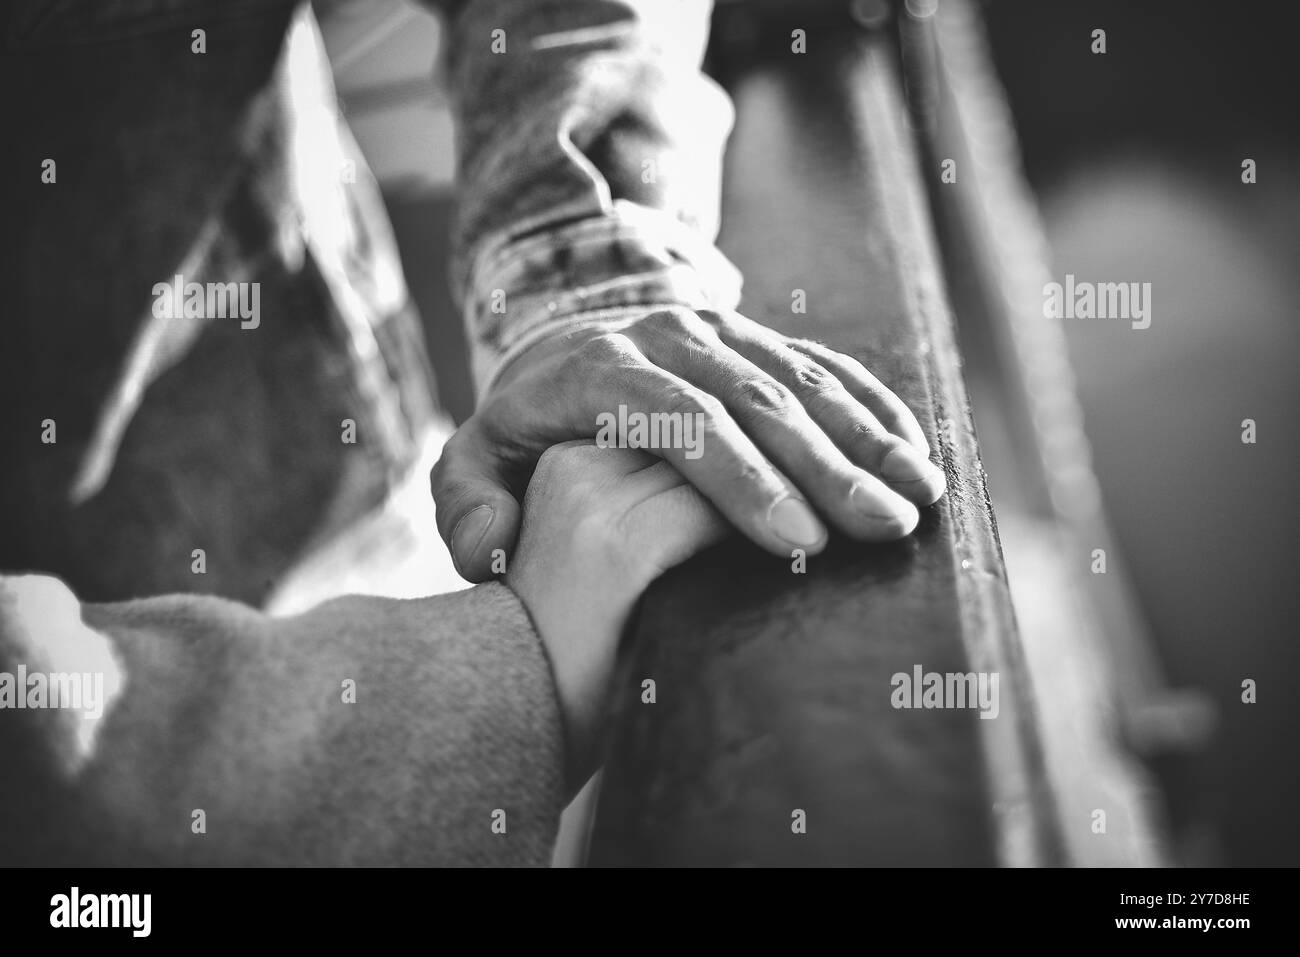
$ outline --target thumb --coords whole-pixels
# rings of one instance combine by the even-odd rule
[[[494,571],[494,553],[498,549],[508,557],[513,551],[519,531],[520,508],[507,477],[507,466],[488,446],[473,423],[466,423],[448,441],[430,476],[439,532],[450,551],[457,570],[465,578],[475,583],[489,580],[505,568],[498,562]]]

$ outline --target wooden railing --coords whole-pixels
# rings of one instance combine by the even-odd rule
[[[892,23],[872,30],[842,13],[793,5],[765,19],[739,7],[722,13],[751,18],[733,34],[720,22],[716,70],[735,98],[739,118],[728,155],[722,247],[746,273],[745,313],[786,333],[815,338],[859,358],[914,408],[947,475],[948,491],[908,540],[884,547],[837,543],[803,572],[739,543],[717,548],[664,577],[647,593],[626,650],[588,860],[594,865],[895,864],[1061,864],[1063,846],[969,407],[946,289],[911,131]],[[999,674],[998,717],[982,721],[977,709],[901,709],[891,704],[891,677],[919,666],[925,671]],[[791,53],[791,29],[807,30],[808,56]],[[644,680],[654,680],[654,703],[644,701]],[[802,289],[807,313],[792,310]]]

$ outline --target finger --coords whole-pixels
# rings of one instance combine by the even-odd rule
[[[689,487],[689,483],[668,461],[656,458],[652,464],[629,475],[619,489],[628,508],[632,508],[649,499],[679,487]]]
[[[705,392],[718,397],[744,431],[836,527],[855,538],[868,541],[887,541],[903,537],[914,529],[919,519],[916,507],[876,477],[854,464],[816,423],[790,390],[721,341],[711,347],[703,333],[698,343],[691,338],[695,331],[689,320],[678,330],[666,324],[646,332],[648,357],[660,364],[672,368]]]
[[[693,487],[681,480],[679,475],[678,480],[682,482],[643,501],[624,517],[629,540],[653,542],[653,553],[648,556],[654,578],[703,550],[726,539],[732,531],[732,526],[712,504]]]
[[[621,444],[639,440],[634,430],[638,422],[659,422],[670,439],[648,449],[666,460],[746,536],[771,553],[787,557],[793,547],[814,553],[825,547],[828,531],[789,480],[774,467],[739,426],[718,399],[671,372],[652,364],[628,337],[616,334],[591,340],[580,349],[589,355],[573,359],[587,376],[586,401],[576,419],[565,425],[572,430],[600,428],[596,416],[616,419],[617,433],[613,438]],[[595,355],[601,349],[617,351],[618,355]]]
[[[849,459],[885,481],[897,492],[918,506],[932,505],[942,495],[945,487],[944,474],[905,439],[888,431],[876,416],[851,395],[837,376],[814,358],[789,347],[783,338],[753,324],[723,323],[718,330],[722,341],[747,360],[790,389],[812,420],[830,437]]]
[[[590,481],[613,492],[625,487],[637,474],[666,465],[662,459],[647,451],[636,449],[602,448],[593,437],[589,436],[556,443],[548,447],[538,459],[537,471],[548,465],[553,471],[549,481],[570,484],[582,480]],[[529,481],[530,489],[537,479],[535,473]]]
[[[928,457],[930,453],[930,446],[916,417],[903,401],[866,369],[858,360],[811,341],[787,339],[789,347],[815,360],[837,376],[852,396],[867,407],[890,432],[903,438]]]
[[[507,556],[512,552],[518,535],[520,516],[519,504],[512,489],[515,479],[511,466],[500,458],[484,438],[479,424],[473,418],[460,427],[447,443],[430,476],[439,532],[449,549],[458,572],[470,582],[484,582],[495,576],[493,554],[498,548]]]

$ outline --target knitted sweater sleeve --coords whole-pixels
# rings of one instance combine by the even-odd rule
[[[501,583],[415,601],[348,596],[290,618],[273,618],[238,603],[205,596],[175,595],[114,604],[82,605],[62,582],[45,576],[0,577],[0,752],[12,756],[14,772],[0,779],[0,863],[257,865],[545,865],[562,805],[563,738],[555,689],[545,652],[521,602]]]

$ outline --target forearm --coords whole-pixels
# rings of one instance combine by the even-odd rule
[[[711,5],[707,0],[593,0],[564,4],[541,4],[520,0],[473,0],[455,17],[450,45],[451,78],[458,137],[459,193],[454,240],[453,287],[465,310],[476,379],[484,392],[500,369],[532,339],[580,316],[618,319],[627,307],[674,303],[695,308],[733,308],[739,296],[739,275],[711,244],[717,233],[721,156],[733,117],[728,97],[700,71]]]
[[[562,799],[563,745],[554,686],[544,652],[519,601],[500,584],[413,602],[359,597],[339,598],[301,616],[278,620],[221,599],[179,596],[80,608],[62,585],[46,578],[36,598],[18,596],[11,578],[5,581],[0,672],[106,672],[104,715],[96,722],[63,712],[0,710],[0,736],[21,766],[1,787],[0,858],[47,862],[275,864],[546,864]],[[91,739],[81,724],[95,724]]]

